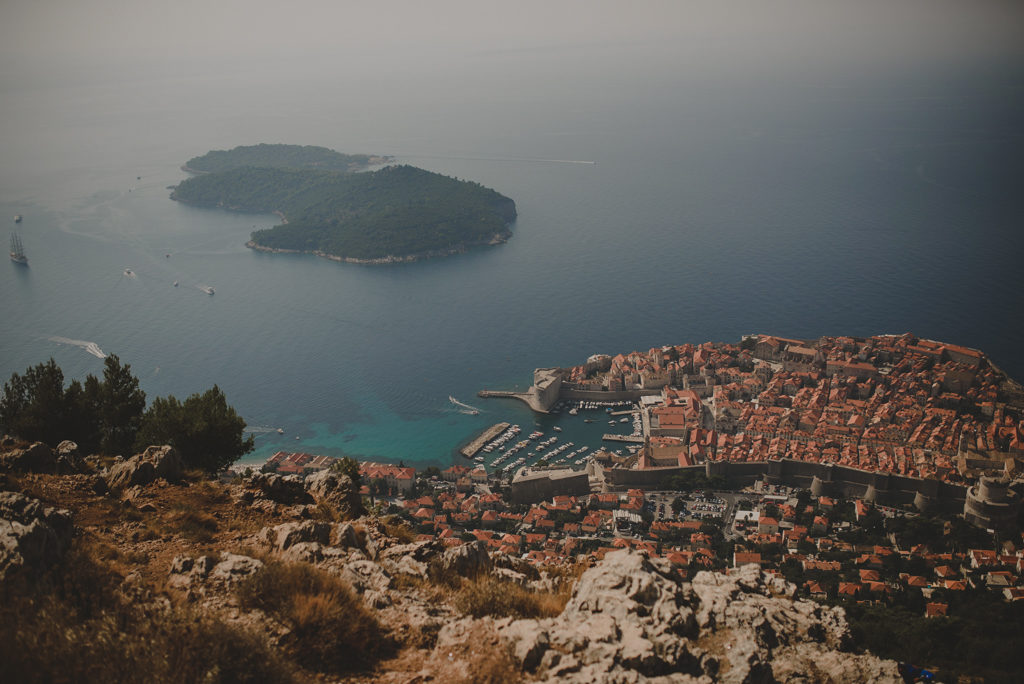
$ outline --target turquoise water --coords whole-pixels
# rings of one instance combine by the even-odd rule
[[[495,57],[458,75],[461,85],[431,88],[410,79],[378,86],[354,102],[350,82],[281,81],[273,101],[257,76],[170,78],[119,83],[8,87],[0,102],[3,148],[12,160],[0,173],[0,216],[26,215],[20,230],[31,267],[0,266],[0,375],[6,377],[53,356],[71,378],[102,371],[102,360],[74,341],[93,343],[131,365],[149,396],[186,396],[217,383],[257,433],[256,462],[282,448],[424,465],[452,463],[457,446],[497,420],[549,428],[555,418],[536,419],[518,402],[476,399],[479,388],[525,388],[536,366],[577,364],[593,353],[616,353],[673,343],[732,340],[752,331],[799,337],[906,332],[981,348],[1016,377],[1024,377],[1019,351],[1024,305],[1022,202],[1024,100],[1016,71],[940,69],[854,76],[826,73],[789,81],[703,83],[684,72],[640,79],[643,63],[615,77],[581,65],[571,87],[557,74],[508,89],[512,58]],[[169,201],[167,187],[185,178],[178,165],[207,150],[257,142],[320,144],[344,151],[395,155],[398,160],[493,187],[516,200],[519,216],[508,244],[451,258],[394,266],[357,266],[297,255],[266,255],[243,247],[251,230],[272,225],[276,218],[188,208]],[[608,425],[563,415],[564,439],[596,447]],[[465,416],[448,401],[449,394],[482,410]],[[596,165],[543,160],[596,161]]]

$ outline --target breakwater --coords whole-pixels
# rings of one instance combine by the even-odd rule
[[[471,459],[489,442],[494,439],[511,425],[506,422],[500,422],[486,429],[466,446],[459,450],[464,457]]]

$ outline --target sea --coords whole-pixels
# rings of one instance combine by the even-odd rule
[[[115,354],[132,368],[147,396],[188,396],[218,385],[248,425],[257,447],[242,462],[259,463],[280,449],[428,467],[462,462],[457,448],[497,421],[514,423],[596,448],[603,434],[632,428],[571,415],[535,416],[518,401],[477,398],[479,389],[526,389],[534,368],[580,364],[589,356],[768,333],[792,338],[905,333],[981,349],[1009,374],[1024,380],[1024,91],[1021,65],[982,58],[854,68],[838,63],[709,74],[698,64],[667,64],[648,46],[581,46],[546,52],[493,52],[427,69],[396,68],[373,80],[356,69],[303,69],[297,64],[147,70],[146,64],[0,80],[0,222],[20,235],[30,264],[0,263],[0,380],[53,357],[68,379],[103,373],[103,355]],[[323,145],[343,152],[393,155],[396,161],[484,184],[514,199],[519,213],[509,242],[451,257],[385,266],[338,263],[312,256],[258,253],[243,246],[252,231],[277,224],[277,217],[187,207],[168,199],[186,160],[207,151],[261,142]]]

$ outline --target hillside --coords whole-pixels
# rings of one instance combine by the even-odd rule
[[[403,165],[357,174],[317,169],[250,166],[231,168],[186,179],[174,189],[170,198],[189,205],[252,213],[277,213],[285,219],[281,225],[254,232],[249,247],[271,251],[312,253],[341,260],[364,261],[393,261],[459,253],[473,246],[502,243],[512,234],[508,226],[517,218],[513,200],[479,184]]]
[[[239,146],[229,150],[213,150],[203,155],[189,159],[183,167],[185,171],[198,174],[220,172],[250,166],[281,168],[310,168],[348,172],[363,170],[371,164],[386,162],[387,158],[360,154],[352,155],[340,153],[325,147],[262,143],[250,146]]]
[[[126,461],[105,462],[81,455],[66,441],[57,450],[5,440],[0,455],[0,601],[0,656],[14,681],[379,681],[510,682],[679,681],[898,681],[895,662],[852,652],[843,610],[792,598],[796,587],[749,565],[727,576],[703,571],[686,583],[669,563],[634,550],[610,551],[599,563],[538,568],[473,541],[421,539],[396,521],[353,511],[351,480],[327,471],[303,481],[260,473],[228,485],[180,473],[174,450],[154,447]]]

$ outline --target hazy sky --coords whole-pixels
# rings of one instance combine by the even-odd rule
[[[358,59],[370,68],[375,60],[416,60],[426,56],[469,57],[490,51],[539,49],[554,46],[674,44],[680,57],[708,55],[719,59],[729,54],[738,65],[766,59],[932,59],[982,51],[1018,55],[1024,40],[1024,2],[1009,0],[806,0],[616,2],[539,0],[492,2],[484,0],[386,0],[374,2],[335,0],[55,0],[5,0],[0,7],[0,48],[6,73],[19,66],[115,59],[245,58],[282,59],[318,57]]]

